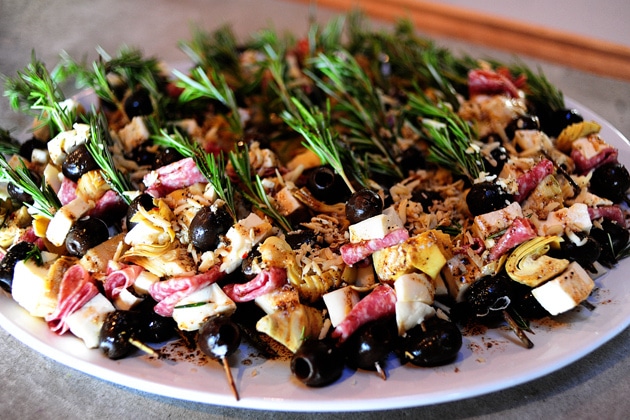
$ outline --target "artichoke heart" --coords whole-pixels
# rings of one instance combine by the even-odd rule
[[[263,317],[257,322],[256,327],[258,331],[266,334],[295,353],[305,339],[311,337],[318,337],[323,325],[323,318],[320,311],[312,307],[299,304],[287,310],[278,311]]]
[[[507,260],[505,266],[506,271],[510,278],[520,283],[527,285],[531,287],[535,287],[563,272],[569,266],[569,261],[565,259],[559,259],[550,257],[545,255],[551,247],[558,247],[563,240],[560,236],[547,236],[545,237],[538,237],[525,242],[517,247],[511,254]]]
[[[572,143],[579,138],[589,136],[587,135],[599,133],[601,126],[597,123],[593,121],[584,121],[567,126],[559,135],[556,140],[556,148],[565,153],[570,152]]]

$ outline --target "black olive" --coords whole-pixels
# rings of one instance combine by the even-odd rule
[[[413,190],[411,199],[416,202],[422,205],[422,207],[425,213],[429,213],[429,208],[435,204],[435,202],[442,202],[443,198],[437,191],[425,190]]]
[[[33,204],[34,202],[33,197],[20,186],[10,181],[7,185],[7,192],[10,197],[14,200],[20,203],[27,204]],[[39,174],[35,172],[29,170],[30,177],[34,184],[38,186],[41,184],[41,178]]]
[[[138,333],[137,317],[135,313],[130,311],[116,310],[108,314],[101,328],[99,336],[99,348],[111,359],[120,359],[132,353],[137,348],[129,341],[137,339]]]
[[[147,141],[132,150],[130,158],[134,161],[141,166],[148,166],[156,169],[155,162],[157,158],[157,152],[153,151],[151,141]]]
[[[630,232],[622,226],[605,218],[601,223],[601,227],[593,227],[589,234],[600,246],[600,253],[598,258],[598,262],[607,267],[613,267],[617,262],[617,255],[627,246],[630,239]]]
[[[0,287],[10,293],[11,291],[15,266],[18,261],[24,260],[35,247],[35,245],[29,242],[23,241],[10,247],[5,255],[0,262]]]
[[[125,100],[124,105],[124,109],[126,114],[129,119],[131,119],[137,116],[142,116],[149,115],[153,113],[153,107],[149,93],[146,89],[141,88],[136,90]]]
[[[146,193],[142,193],[136,197],[132,201],[127,210],[126,218],[126,222],[127,230],[130,230],[137,224],[131,221],[132,217],[137,213],[140,206],[147,211],[152,210],[155,206],[152,195]]]
[[[328,385],[334,382],[341,377],[344,367],[344,362],[342,354],[338,347],[332,344],[327,341],[314,339],[307,339],[301,345],[292,357],[290,366],[293,374],[304,384],[311,387],[320,387]]]
[[[348,193],[348,189],[343,180],[333,169],[327,166],[320,166],[309,171],[306,186],[315,198],[326,203],[335,203],[342,202]]]
[[[314,245],[317,244],[317,236],[314,231],[305,229],[300,229],[300,230],[288,232],[285,237],[285,241],[290,245],[292,249],[299,249],[303,243]]]
[[[35,149],[41,149],[47,151],[47,145],[44,141],[37,139],[33,138],[26,141],[20,145],[19,151],[19,155],[26,159],[30,161],[32,158],[32,154]]]
[[[361,189],[352,194],[349,200],[347,201],[345,209],[346,217],[352,225],[382,213],[383,209],[383,201],[379,194],[376,191],[368,189]]]
[[[191,243],[202,252],[215,249],[218,245],[220,240],[220,236],[225,234],[234,223],[233,219],[224,207],[220,207],[213,211],[212,207],[203,207],[197,213],[191,222],[189,229],[189,242]]]
[[[154,168],[159,168],[165,166],[183,159],[185,157],[179,153],[176,149],[168,147],[164,149],[157,153],[154,163]]]
[[[573,241],[567,239],[560,243],[560,249],[551,249],[547,254],[553,258],[565,259],[579,263],[583,268],[588,269],[592,268],[594,263],[599,259],[601,248],[599,243],[594,238],[587,237],[584,243],[580,245],[575,244]]]
[[[531,292],[532,288],[524,284],[513,282],[511,286],[511,307],[522,317],[529,319],[539,319],[550,315],[548,311],[542,307],[538,301]]]
[[[222,359],[226,358],[235,352],[239,347],[241,340],[240,328],[228,316],[222,315],[215,315],[206,320],[198,331],[197,342],[199,349],[205,354],[215,359]]]
[[[405,335],[401,340],[401,353],[404,361],[408,361],[417,366],[428,367],[444,365],[452,362],[456,358],[458,353],[462,346],[462,335],[459,329],[453,322],[447,321],[437,317],[433,317],[407,331]]]
[[[483,276],[470,285],[466,290],[464,296],[466,301],[469,302],[474,312],[479,316],[485,316],[491,311],[500,311],[506,308],[510,301],[511,285],[511,281],[505,274],[499,274],[494,276]]]
[[[388,318],[380,320],[371,321],[358,328],[343,344],[343,349],[347,364],[351,369],[378,370],[384,363],[392,349],[397,336],[396,322],[392,319]]]
[[[484,167],[484,171],[492,175],[499,175],[503,168],[505,164],[509,159],[509,155],[506,149],[502,146],[494,147],[490,152],[490,158],[484,156],[483,159]]]
[[[630,186],[630,174],[623,164],[616,162],[610,162],[597,167],[593,172],[590,180],[589,191],[598,196],[609,199],[615,203],[619,203],[626,198],[626,194]]]
[[[151,343],[158,343],[166,341],[173,337],[177,331],[177,325],[175,321],[172,317],[165,317],[158,314],[152,309],[155,303],[152,299],[147,299],[148,305],[143,305],[136,310],[136,321],[138,329],[137,336],[140,341]]]
[[[475,216],[487,213],[505,208],[514,200],[512,195],[505,191],[500,185],[490,182],[484,181],[484,182],[473,184],[466,197],[466,202],[472,215]]]
[[[576,109],[561,109],[552,112],[546,116],[541,114],[541,130],[551,137],[556,137],[561,133],[563,129],[573,124],[578,123],[583,121],[583,118]]]
[[[400,168],[404,174],[420,169],[426,169],[427,166],[425,158],[422,152],[419,148],[415,146],[411,146],[403,151],[397,161]]]
[[[534,115],[522,115],[512,120],[505,128],[505,133],[508,139],[513,139],[516,131],[521,130],[540,130],[540,123],[538,117]]]
[[[107,225],[100,219],[92,217],[87,217],[76,221],[69,231],[66,237],[65,244],[66,248],[71,255],[79,257],[83,256],[92,248],[106,241],[109,237],[109,231]]]
[[[62,171],[65,177],[75,182],[77,182],[81,176],[90,171],[99,169],[98,165],[87,148],[86,144],[81,144],[73,149],[66,157],[66,158],[62,164]]]

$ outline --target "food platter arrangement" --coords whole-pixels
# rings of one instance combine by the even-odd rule
[[[299,38],[264,29],[239,43],[228,25],[210,32],[198,28],[180,46],[191,62],[172,69],[139,49],[124,47],[113,54],[98,48],[99,58],[88,64],[61,52],[59,63],[50,69],[35,56],[18,75],[5,75],[5,93],[14,109],[34,116],[26,137],[1,129],[2,226],[0,230],[0,324],[19,340],[62,363],[104,379],[165,396],[237,407],[292,410],[367,410],[431,404],[483,394],[534,379],[579,359],[627,327],[630,319],[624,300],[629,288],[621,280],[628,247],[628,144],[622,135],[586,107],[571,102],[540,73],[519,62],[505,63],[456,55],[415,34],[411,24],[401,19],[391,31],[374,30],[360,13],[350,13],[322,25],[314,24]],[[83,93],[67,98],[61,89],[72,81]]]

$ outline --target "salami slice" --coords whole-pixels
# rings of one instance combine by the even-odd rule
[[[399,244],[405,241],[409,238],[409,234],[407,230],[403,228],[394,230],[386,235],[382,238],[363,241],[356,243],[348,243],[343,245],[340,249],[343,261],[348,265],[352,265],[366,258],[375,252],[385,248]]]
[[[380,284],[373,289],[372,292],[357,303],[346,317],[335,329],[332,333],[332,337],[337,339],[341,342],[345,341],[351,335],[360,327],[368,322],[394,315],[396,304],[396,295],[394,289],[388,285],[384,284]]]
[[[145,270],[141,267],[136,265],[128,265],[109,262],[107,269],[107,276],[103,284],[105,293],[108,298],[113,299],[119,295],[121,291],[133,285],[138,276]]]
[[[51,330],[59,334],[65,333],[69,328],[65,321],[67,317],[77,310],[99,293],[97,288],[89,272],[80,265],[76,264],[68,269],[64,274],[61,282],[58,296],[59,300],[56,310],[45,318]]]
[[[172,316],[173,310],[176,304],[185,297],[204,287],[216,282],[226,274],[220,271],[219,265],[215,265],[207,272],[191,276],[174,277],[168,280],[156,283],[151,286],[149,290],[150,295],[159,303],[154,307],[154,311],[161,316]]]
[[[200,172],[192,158],[185,158],[180,160],[159,168],[149,173],[143,178],[143,182],[147,188],[146,192],[155,197],[161,197],[175,190],[189,186],[199,182],[207,182],[205,176]]]
[[[248,282],[243,284],[229,284],[223,287],[223,290],[229,298],[236,302],[245,302],[253,300],[258,297],[268,293],[283,286],[287,281],[286,269],[277,267],[272,267],[261,272],[255,278]]]

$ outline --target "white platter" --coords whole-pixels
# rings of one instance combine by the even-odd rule
[[[630,258],[596,281],[596,290],[589,300],[597,307],[592,313],[581,307],[550,322],[535,326],[534,348],[529,350],[521,346],[508,329],[491,330],[484,336],[465,336],[463,346],[455,364],[431,369],[397,365],[394,359],[387,367],[389,377],[385,382],[374,373],[346,371],[341,379],[332,386],[317,389],[307,388],[291,377],[288,363],[268,361],[248,357],[247,351],[239,351],[231,359],[232,371],[242,400],[236,401],[226,382],[222,368],[218,363],[201,364],[184,361],[159,361],[140,355],[118,361],[109,360],[100,351],[87,349],[81,341],[71,336],[58,336],[50,331],[43,321],[30,316],[5,293],[0,292],[0,325],[13,336],[36,351],[72,368],[101,379],[146,392],[184,400],[220,405],[270,410],[319,412],[328,411],[356,411],[379,410],[434,404],[468,398],[508,388],[543,376],[574,362],[605,343],[630,325],[630,286],[623,273],[630,270]],[[620,149],[619,160],[630,167],[630,145],[623,135],[591,111],[567,99],[567,106],[579,108],[585,119],[598,121],[602,126],[601,136],[608,142]],[[249,364],[239,363],[246,358]]]

